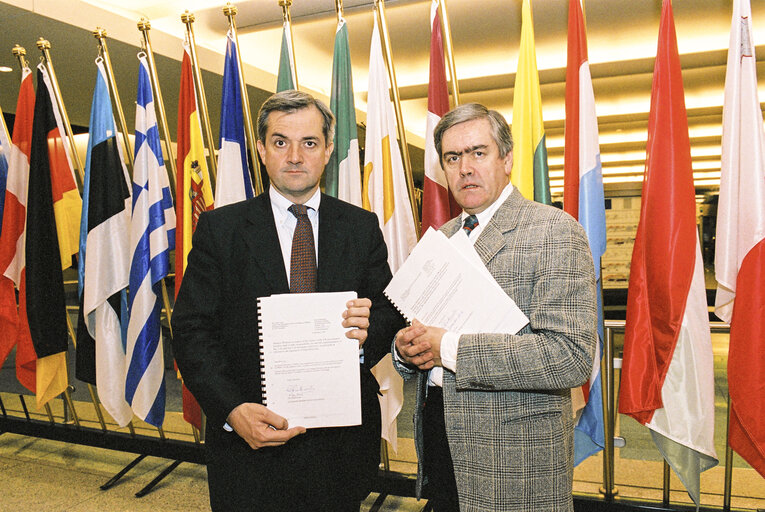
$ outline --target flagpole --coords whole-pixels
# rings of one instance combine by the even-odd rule
[[[65,107],[53,65],[50,53],[51,45],[49,41],[41,37],[36,44],[43,54],[57,104],[64,124],[64,128],[67,133],[65,134],[69,140],[69,145],[72,153],[72,157],[77,167],[78,173],[75,175],[79,177],[79,186],[81,191],[84,180],[84,170],[75,145],[74,137],[68,115]]]
[[[338,23],[339,23],[343,16],[343,7],[342,0],[335,0],[335,5]]]
[[[615,390],[614,385],[615,381],[614,366],[614,345],[613,330],[610,326],[606,329],[604,324],[604,352],[602,358],[601,390],[604,416],[604,452],[603,477],[604,487],[599,490],[607,502],[611,502],[618,491],[614,486],[614,442],[615,420]],[[601,284],[601,295],[602,293],[602,282]]]
[[[98,26],[93,33],[98,42],[100,51],[100,55],[103,60],[108,82],[112,92],[112,101],[117,112],[117,120],[126,150],[126,155],[128,162],[128,167],[132,179],[132,174],[134,162],[134,158],[133,151],[130,144],[127,125],[116,83],[108,49],[106,41],[106,31]]]
[[[415,226],[415,233],[420,234],[420,222],[415,195],[412,173],[412,168],[401,109],[400,100],[396,78],[388,32],[387,24],[384,12],[384,0],[374,0],[375,4],[375,9],[380,28],[382,43],[383,54],[391,85],[397,122],[398,132],[404,161],[406,182]]]
[[[289,30],[289,35],[290,45],[288,49],[288,54],[292,75],[294,82],[295,90],[299,89],[294,50],[294,40],[291,21],[290,7],[292,4],[292,0],[278,0],[278,4],[282,7],[283,22],[287,23]]]
[[[212,134],[205,92],[201,74],[201,70],[198,63],[195,38],[193,28],[193,24],[195,20],[195,15],[187,11],[181,15],[181,20],[186,26],[191,58],[191,63],[195,79],[195,85],[198,99],[197,104],[199,111],[204,135],[209,153],[209,168],[211,172],[213,181],[217,178],[217,162],[215,156],[215,145]]]
[[[451,80],[452,92],[454,103],[454,108],[460,104],[459,95],[459,86],[456,73],[456,68],[453,53],[453,47],[451,38],[450,27],[448,20],[447,13],[446,0],[439,0],[440,21],[445,49],[446,51],[446,62],[448,67]]]
[[[163,102],[155,63],[149,35],[149,31],[151,27],[150,21],[142,17],[137,25],[143,36],[145,45],[145,50],[150,70],[151,80],[153,85],[155,97],[155,103],[159,113],[158,120],[164,136],[167,155],[165,160],[167,172],[170,178],[171,185],[170,190],[171,195],[174,195],[176,186],[176,174],[175,159],[172,150],[171,142],[166,115]],[[164,279],[161,282],[162,297],[167,319],[168,327],[171,337],[173,336],[171,321],[172,311],[170,307],[169,297]],[[157,427],[160,433],[160,437],[164,440],[164,434],[161,427]]]
[[[142,18],[138,21],[137,26],[142,35],[145,48],[144,51],[147,56],[151,80],[154,91],[154,100],[158,113],[158,120],[164,139],[167,156],[165,159],[166,169],[170,179],[171,187],[170,192],[174,197],[176,181],[176,174],[175,159],[172,151],[171,140],[158,77],[153,51],[151,44],[149,32],[151,25],[149,20]]]
[[[240,87],[242,98],[242,105],[245,129],[248,147],[251,155],[253,166],[255,195],[259,195],[264,191],[261,174],[260,165],[256,148],[256,140],[252,122],[249,100],[242,62],[241,53],[241,48],[239,44],[235,20],[237,9],[234,5],[228,3],[223,8],[223,14],[228,18],[230,26],[237,48],[237,58],[239,69],[239,75]]]
[[[726,441],[725,462],[723,504],[723,510],[729,511],[731,507],[732,482],[733,458],[733,450],[730,444],[729,438],[731,413],[731,405],[730,394],[728,394],[727,404],[726,425]]]

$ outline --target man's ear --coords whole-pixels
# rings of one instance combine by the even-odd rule
[[[265,154],[264,156],[265,151],[265,147],[261,140],[259,138],[256,142],[257,151],[260,156],[261,160],[265,161]]]
[[[328,163],[331,157],[333,150],[334,146],[333,141],[329,141],[326,146],[325,149],[325,161],[324,165],[326,166]]]
[[[512,150],[505,156],[504,163],[504,168],[505,174],[509,177],[511,173],[513,164],[513,154]]]

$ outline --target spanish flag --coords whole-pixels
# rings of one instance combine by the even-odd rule
[[[192,236],[201,212],[213,209],[213,196],[203,144],[191,63],[189,46],[185,42],[179,97],[177,161],[178,176],[176,182],[176,214],[175,289],[176,297],[180,288],[184,271],[192,244]],[[184,385],[182,389],[184,420],[201,429],[201,410],[195,399]]]

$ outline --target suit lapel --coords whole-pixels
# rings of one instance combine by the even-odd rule
[[[519,191],[515,188],[510,196],[502,203],[482,232],[476,241],[474,247],[484,263],[487,267],[489,263],[506,245],[504,234],[515,229],[518,221],[519,209],[523,199]]]
[[[273,293],[289,293],[288,281],[269,197],[267,191],[256,198],[250,201],[242,236],[251,253],[251,260],[260,267],[267,282]]]

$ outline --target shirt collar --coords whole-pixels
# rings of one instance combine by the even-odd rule
[[[269,186],[269,197],[276,213],[277,213],[280,218],[286,217],[289,213],[288,208],[294,203],[285,197],[273,186]],[[304,204],[308,207],[318,212],[321,199],[320,187],[315,192]]]

